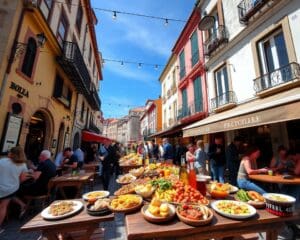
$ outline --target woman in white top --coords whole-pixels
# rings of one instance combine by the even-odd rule
[[[26,158],[23,149],[19,146],[12,148],[9,152],[7,158],[0,159],[0,233],[4,231],[1,227],[3,221],[6,215],[8,205],[10,201],[15,195],[15,194],[19,188],[21,181],[25,181],[28,177],[28,170],[26,164]]]

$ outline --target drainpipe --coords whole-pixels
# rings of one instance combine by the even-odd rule
[[[20,32],[22,23],[24,18],[25,12],[24,7],[22,7],[21,14],[18,22],[17,29],[14,39],[14,42],[12,46],[9,58],[7,67],[3,78],[0,90],[0,103],[2,102],[2,98],[4,93],[4,89],[5,89],[7,83],[8,75],[11,71],[11,67],[14,60],[15,55],[16,51],[17,41],[19,37]]]

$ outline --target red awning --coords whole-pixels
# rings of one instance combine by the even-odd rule
[[[92,132],[86,131],[84,131],[86,130],[82,131],[82,140],[88,142],[97,142],[101,143],[108,142],[106,141],[112,142],[112,140],[108,138],[98,134]]]

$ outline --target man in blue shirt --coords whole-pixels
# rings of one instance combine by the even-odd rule
[[[166,163],[173,163],[174,156],[173,149],[172,145],[169,143],[167,138],[164,138],[163,141],[163,159],[164,159]]]

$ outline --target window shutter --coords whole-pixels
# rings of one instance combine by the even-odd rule
[[[21,70],[24,74],[30,78],[31,78],[34,64],[36,56],[37,46],[36,42],[33,38],[29,38],[26,49],[25,55],[23,61],[22,67]]]
[[[69,108],[71,105],[72,97],[72,93],[71,89],[68,89],[68,94],[67,99],[69,102]]]

